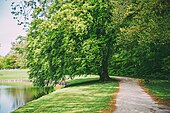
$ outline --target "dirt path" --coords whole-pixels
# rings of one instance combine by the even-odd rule
[[[116,98],[116,111],[113,113],[170,113],[170,107],[156,104],[150,96],[146,93],[143,90],[138,84],[136,80],[135,82],[135,79],[123,77],[117,77],[117,79],[121,80],[120,85],[120,89],[118,94]]]

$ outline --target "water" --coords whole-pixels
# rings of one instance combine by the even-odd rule
[[[22,106],[28,102],[34,99],[38,98],[43,95],[47,94],[53,91],[53,88],[45,88],[29,87],[22,87],[10,86],[6,86],[0,85],[0,113],[8,113],[15,110],[21,106]]]

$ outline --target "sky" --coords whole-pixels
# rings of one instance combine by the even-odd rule
[[[25,36],[26,34],[27,33],[23,30],[23,26],[21,26],[17,25],[17,20],[15,20],[13,19],[13,15],[11,13],[12,10],[11,5],[12,2],[16,2],[20,0],[0,0],[0,56],[4,56],[8,54],[6,53],[9,53],[11,46],[11,42],[14,42],[19,35]]]

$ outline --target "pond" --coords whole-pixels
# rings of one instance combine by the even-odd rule
[[[12,86],[8,86],[0,85],[0,113],[8,113],[15,110],[21,106],[22,106],[28,102],[30,101],[38,98],[55,90],[51,87],[42,88],[34,87],[26,87]]]

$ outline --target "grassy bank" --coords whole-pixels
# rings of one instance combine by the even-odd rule
[[[153,94],[153,98],[158,102],[161,104],[163,104],[170,105],[170,86],[169,88],[170,84],[170,81],[168,80],[150,80],[152,81],[148,82],[143,81],[144,86],[148,89],[148,91],[152,96]]]
[[[67,87],[56,91],[48,95],[42,97],[38,99],[28,103],[12,113],[26,113],[24,112],[30,113],[34,112],[35,113],[40,113],[38,112],[45,113],[93,113],[101,112],[104,110],[112,110],[113,106],[113,96],[114,92],[116,92],[118,88],[118,82],[116,81],[102,83],[98,81],[98,78],[82,78],[74,80],[73,80],[69,83],[72,83]]]

